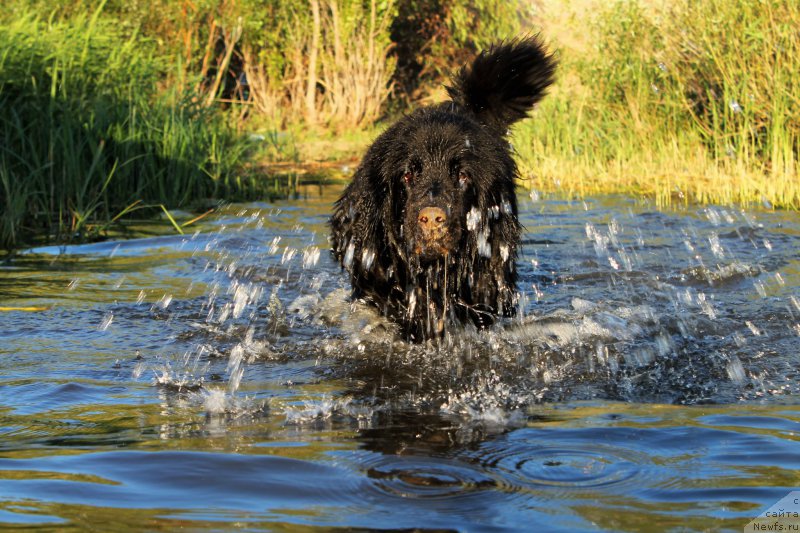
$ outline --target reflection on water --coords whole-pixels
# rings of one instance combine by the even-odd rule
[[[347,281],[328,255],[326,218],[339,190],[308,190],[305,199],[279,204],[236,205],[202,221],[196,233],[32,250],[0,269],[0,471],[0,523],[12,528],[189,529],[418,528],[471,531],[528,530],[537,525],[553,530],[738,529],[800,484],[800,375],[800,225],[795,214],[711,207],[669,213],[625,199],[521,201],[526,239],[520,261],[521,314],[490,331],[457,330],[435,345],[408,345],[372,310],[347,301]]]

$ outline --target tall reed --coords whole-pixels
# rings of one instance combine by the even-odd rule
[[[638,0],[622,0],[603,7],[589,30],[593,46],[574,56],[562,56],[562,79],[551,96],[544,100],[533,121],[528,121],[516,129],[515,144],[521,157],[523,172],[532,187],[578,194],[609,192],[648,194],[662,203],[697,201],[727,203],[761,203],[778,207],[800,208],[800,184],[797,161],[800,150],[800,86],[796,73],[800,71],[800,4],[792,0],[709,0],[705,2],[680,1],[663,4]]]
[[[91,16],[76,16],[65,22],[47,21],[31,16],[0,18],[0,149],[0,248],[12,248],[36,235],[45,235],[58,241],[85,237],[134,202],[179,206],[201,197],[254,195],[257,184],[241,176],[240,157],[249,147],[218,113],[196,104],[191,95],[159,90],[169,65],[151,43],[135,34],[124,36],[114,22],[102,19],[99,10]]]

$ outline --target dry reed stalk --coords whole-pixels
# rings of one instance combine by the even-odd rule
[[[285,94],[280,83],[271,79],[265,65],[258,60],[257,54],[251,46],[245,46],[242,50],[244,72],[249,84],[250,92],[249,98],[260,114],[265,115],[272,124],[280,122],[280,110],[285,101]]]
[[[369,16],[365,21],[359,17],[348,27],[344,27],[340,0],[329,0],[323,19],[323,59],[320,83],[324,89],[323,114],[326,121],[338,129],[363,127],[379,117],[381,107],[391,92],[390,80],[395,63],[388,57],[392,44],[381,44],[381,36],[387,35],[391,20],[391,9],[386,9],[379,15],[375,0],[371,0]],[[345,38],[351,45],[345,48],[342,43]]]

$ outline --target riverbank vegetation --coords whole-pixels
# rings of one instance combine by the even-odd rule
[[[665,206],[679,201],[752,204],[799,209],[800,87],[795,73],[800,71],[800,4],[792,0],[710,0],[706,2],[639,0],[574,0],[570,2],[505,0],[223,0],[125,2],[121,0],[7,0],[0,12],[0,248],[13,248],[36,239],[60,242],[100,238],[106,229],[128,217],[179,207],[206,206],[216,201],[270,197],[287,176],[275,176],[276,165],[356,159],[372,138],[400,112],[444,98],[442,87],[452,69],[498,38],[541,31],[561,59],[558,82],[530,120],[520,123],[512,133],[525,187],[572,196],[614,193],[645,195]]]
[[[0,174],[0,248],[9,248],[42,237],[60,242],[93,238],[126,214],[161,211],[161,204],[172,207],[211,197],[254,196],[258,188],[240,172],[248,150],[246,140],[237,133],[223,114],[194,102],[190,93],[162,84],[171,66],[148,39],[121,33],[114,23],[95,14],[73,16],[68,20],[43,20],[27,13],[13,19],[7,15],[0,26]]]
[[[531,187],[575,194],[620,193],[650,196],[662,204],[694,202],[757,204],[782,208],[800,209],[800,179],[797,162],[800,151],[800,84],[795,73],[800,71],[800,3],[787,0],[744,1],[736,0],[708,0],[703,2],[678,1],[668,2],[625,1],[612,3],[594,13],[585,32],[556,18],[554,38],[561,39],[562,74],[555,92],[542,103],[537,119],[523,123],[516,133],[515,143]],[[593,2],[577,2],[585,8]]]

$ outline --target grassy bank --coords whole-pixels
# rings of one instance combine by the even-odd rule
[[[694,202],[754,204],[800,209],[800,181],[797,162],[800,151],[800,4],[793,0],[709,0],[705,2],[646,0],[536,0],[446,0],[433,4],[407,0],[334,0],[322,3],[316,0],[187,3],[107,0],[8,0],[0,9],[0,249],[14,248],[36,240],[65,241],[97,238],[124,217],[220,199],[268,198],[285,190],[292,176],[265,177],[274,162],[292,164],[336,160],[354,164],[374,136],[407,109],[442,99],[446,74],[485,44],[517,34],[542,32],[561,58],[557,84],[530,120],[520,123],[512,136],[526,187],[573,196],[614,193],[645,195],[663,205]]]
[[[99,12],[92,16],[75,16],[68,22],[49,22],[30,15],[14,19],[5,18],[0,26],[0,147],[0,248],[12,248],[35,238],[61,241],[86,239],[100,235],[105,228],[133,210],[161,210],[160,206],[181,207],[199,199],[256,196],[260,185],[244,175],[242,164],[248,144],[219,112],[194,104],[192,95],[166,89],[161,85],[171,67],[167,59],[159,56],[151,42],[136,35],[122,35],[113,22],[98,17]]]
[[[735,0],[682,1],[666,3],[640,1],[605,3],[586,1],[569,4],[548,2],[542,19],[545,30],[560,47],[561,69],[558,85],[537,111],[534,120],[526,121],[515,131],[514,140],[528,186],[547,191],[558,191],[573,195],[617,193],[651,196],[660,203],[695,202],[762,204],[782,208],[800,208],[800,183],[797,160],[800,149],[800,86],[796,73],[800,71],[800,4],[790,0],[743,1]]]

